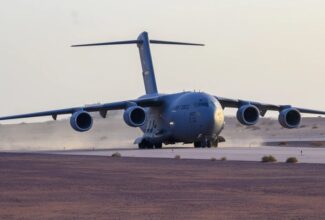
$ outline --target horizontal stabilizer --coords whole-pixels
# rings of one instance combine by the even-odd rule
[[[167,41],[154,40],[150,40],[150,43],[157,44],[162,44],[177,45],[182,45],[197,46],[204,46],[204,44],[192,43],[179,42]]]
[[[131,44],[139,44],[143,43],[142,40],[128,40],[130,41],[125,41],[107,42],[97,43],[85,44],[73,45],[70,47],[76,47],[93,46],[97,46],[114,45]],[[204,46],[204,44],[193,43],[177,42],[169,41],[153,40],[149,40],[150,43],[155,44],[175,45],[179,45],[196,46]]]
[[[123,41],[109,42],[97,43],[87,44],[73,45],[70,47],[76,47],[91,46],[97,46],[110,45],[114,45],[129,44],[134,44],[141,43],[141,41],[137,40],[131,40],[129,41]]]

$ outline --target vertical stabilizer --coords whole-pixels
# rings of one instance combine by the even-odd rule
[[[154,71],[151,54],[150,48],[150,44],[147,32],[144,32],[139,35],[137,45],[139,49],[140,56],[142,68],[142,72],[146,94],[154,94],[158,92],[155,77]]]
[[[150,47],[150,43],[153,44],[177,45],[196,46],[204,46],[204,44],[191,43],[179,42],[170,41],[154,40],[149,40],[147,32],[142,32],[138,37],[138,39],[136,40],[121,41],[109,42],[98,43],[84,44],[72,45],[72,47],[96,46],[113,45],[133,44],[137,44],[139,50],[142,68],[142,72],[146,94],[157,94],[158,92],[155,77],[151,54]]]

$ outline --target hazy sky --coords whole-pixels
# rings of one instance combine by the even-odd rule
[[[183,41],[205,43],[206,47],[196,47],[151,45],[159,92],[168,93],[194,89],[225,97],[257,100],[277,104],[292,104],[298,106],[325,110],[324,92],[325,80],[325,0],[224,0],[198,1],[190,0],[176,1],[166,0],[162,1],[146,0],[113,1],[107,0],[98,1],[62,0],[0,0],[0,34],[0,99],[2,103],[0,111],[0,115],[5,115],[76,106],[99,102],[108,102],[136,98],[144,93],[138,50],[135,45],[129,45],[86,48],[71,48],[70,44],[135,39],[141,31],[147,31],[152,39]]]

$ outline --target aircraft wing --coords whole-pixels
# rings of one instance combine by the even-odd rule
[[[220,103],[221,104],[223,108],[239,108],[244,104],[250,104],[255,106],[259,109],[262,116],[264,116],[265,115],[267,111],[280,111],[286,108],[291,107],[290,105],[279,105],[269,104],[252,101],[243,100],[237,99],[232,99],[220,97],[215,97]],[[293,107],[296,109],[300,112],[303,113],[314,114],[325,115],[325,111],[321,111],[309,109]]]
[[[131,100],[101,104],[92,105],[88,106],[76,107],[47,111],[31,113],[27,114],[14,115],[10,116],[0,117],[0,120],[18,119],[25,118],[37,117],[46,116],[52,116],[52,117],[55,121],[58,115],[71,114],[78,111],[96,112],[96,111],[100,113],[101,116],[105,118],[107,113],[107,111],[125,109],[135,104],[139,106],[144,107],[159,106],[163,104],[162,98],[161,97],[163,96],[158,96],[156,97],[144,98],[134,99],[136,100]]]

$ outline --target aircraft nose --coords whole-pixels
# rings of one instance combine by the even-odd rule
[[[215,123],[219,125],[223,125],[224,123],[224,115],[223,110],[221,106],[217,106],[214,111],[214,119]]]
[[[212,135],[219,134],[223,128],[224,126],[224,115],[223,110],[220,104],[216,102],[216,103],[211,104],[208,111],[205,111],[205,116],[203,120],[205,122],[202,122],[206,125],[205,128],[206,133],[208,133]]]
[[[200,129],[197,131],[201,134],[209,135],[215,133],[216,124],[220,122],[217,121],[220,121],[220,112],[216,107],[211,105],[211,106],[203,108],[199,108],[197,111],[198,119],[198,128]]]

